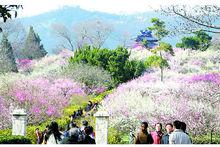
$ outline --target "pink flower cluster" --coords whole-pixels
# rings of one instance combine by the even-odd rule
[[[202,74],[196,75],[192,77],[191,76],[191,80],[190,78],[191,82],[197,82],[201,81],[208,82],[212,82],[218,84],[220,84],[220,73],[208,73],[206,74]]]
[[[187,125],[187,130],[194,135],[199,135],[207,133],[213,126],[217,132],[219,130],[215,126],[219,126],[220,118],[220,105],[219,96],[220,86],[219,82],[220,78],[220,74],[214,73],[201,74],[197,75],[195,74],[190,76],[186,75],[178,75],[178,74],[165,78],[165,82],[160,82],[160,80],[157,73],[153,73],[151,74],[146,74],[141,77],[131,81],[127,83],[121,84],[112,94],[108,95],[106,99],[102,102],[103,107],[109,112],[111,118],[110,124],[114,126],[119,126],[118,129],[123,128],[122,131],[129,130],[132,125],[138,127],[140,121],[148,121],[151,126],[153,127],[155,123],[160,122],[164,124],[178,120],[184,121]],[[186,80],[186,78],[191,80],[191,83]]]
[[[33,61],[29,59],[18,59],[17,62],[18,69],[20,69],[24,71],[30,70],[31,67],[33,63]]]
[[[73,95],[86,95],[83,88],[82,89],[83,85],[77,83],[70,79],[55,79],[47,80],[49,79],[38,77],[40,78],[30,79],[25,79],[17,80],[12,86],[9,91],[8,95],[11,99],[7,102],[3,104],[1,102],[0,107],[5,106],[9,106],[11,102],[15,106],[19,108],[24,108],[27,110],[28,114],[28,123],[31,124],[39,122],[41,122],[48,119],[49,118],[53,118],[60,117],[64,108],[69,105],[70,100]],[[10,116],[9,113],[5,113],[6,116]],[[8,110],[10,108],[4,108]]]

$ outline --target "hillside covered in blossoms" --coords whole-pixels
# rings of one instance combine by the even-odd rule
[[[208,50],[204,52],[198,51],[185,50],[174,48],[175,54],[173,57],[168,57],[170,67],[165,72],[165,77],[163,82],[160,81],[160,72],[156,69],[145,73],[139,77],[126,83],[119,85],[112,94],[111,94],[102,102],[103,108],[109,112],[110,116],[110,125],[120,130],[129,132],[132,129],[138,129],[138,122],[143,121],[148,121],[153,129],[155,123],[160,122],[164,123],[171,122],[175,119],[181,120],[187,123],[188,131],[194,135],[198,135],[205,134],[212,130],[219,132],[220,119],[219,115],[220,105],[219,101],[220,95],[220,75],[219,71],[220,65],[220,52],[217,50]],[[134,58],[146,58],[146,55],[151,53],[148,51],[133,51],[136,52],[146,52],[146,54],[142,54],[130,55]]]
[[[0,144],[104,144],[143,144],[220,144],[220,59],[219,18],[220,8],[214,5],[194,6],[188,6],[174,5],[161,7],[150,15],[138,13],[134,15],[112,15],[104,13],[85,11],[81,8],[68,7],[30,18],[16,18],[23,5],[0,5],[0,16],[1,20],[0,27]],[[63,24],[57,20],[61,17],[66,20]],[[67,17],[78,15],[74,20]],[[75,14],[66,16],[70,12]],[[128,21],[134,21],[128,25]],[[57,16],[52,18],[53,14]],[[35,23],[31,21],[40,21]]]

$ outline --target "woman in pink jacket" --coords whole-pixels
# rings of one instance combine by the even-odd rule
[[[161,123],[157,123],[155,126],[155,129],[157,129],[153,132],[151,132],[151,135],[154,141],[153,145],[154,144],[161,144],[161,139],[163,135],[162,130],[161,132],[162,128],[162,124]]]

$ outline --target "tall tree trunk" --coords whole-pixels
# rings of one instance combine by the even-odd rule
[[[163,82],[163,67],[162,66],[160,67],[161,71],[161,82]],[[162,59],[162,55],[161,51],[159,51],[161,59]]]
[[[163,68],[161,68],[161,82],[163,82]]]
[[[214,129],[212,127],[210,137],[210,144],[212,144],[212,140],[213,136],[212,138]]]

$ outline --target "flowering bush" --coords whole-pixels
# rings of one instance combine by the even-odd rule
[[[211,129],[215,128],[216,132],[220,129],[214,127],[219,126],[220,118],[219,114],[220,112],[220,103],[219,96],[220,86],[219,82],[220,78],[220,73],[215,73],[195,75],[184,75],[169,71],[166,72],[168,73],[165,77],[165,83],[160,82],[158,77],[159,73],[158,72],[145,75],[137,79],[121,85],[103,101],[102,105],[103,105],[102,109],[106,109],[110,115],[110,126],[114,127],[122,131],[128,131],[132,128],[137,128],[141,121],[147,120],[152,127],[157,122],[165,123],[172,122],[177,119],[184,121],[187,125],[188,131],[194,135],[198,135],[207,133]]]
[[[28,124],[37,123],[47,120],[49,118],[55,118],[61,116],[63,108],[67,106],[68,106],[72,95],[85,95],[84,91],[82,87],[84,85],[81,85],[69,79],[59,79],[49,80],[45,78],[38,78],[34,79],[21,79],[17,81],[13,84],[6,97],[8,97],[8,101],[4,104],[4,106],[8,106],[13,103],[13,107],[25,108],[27,110],[28,114]],[[9,112],[9,107],[5,109]],[[7,114],[6,117],[10,113],[4,113]],[[6,120],[10,121],[11,120],[5,119]]]
[[[140,50],[134,49],[129,49],[127,50],[131,53],[129,57],[129,60],[138,60],[145,61],[147,58],[148,57],[152,55],[153,55],[153,53],[145,48],[146,49],[138,49]]]
[[[18,59],[17,62],[17,66],[19,70],[19,71],[26,72],[31,72],[32,70],[32,68],[31,68],[33,64],[33,61],[29,59]]]
[[[10,115],[7,114],[9,114],[9,110],[8,110],[5,102],[3,97],[0,96],[0,115],[1,119],[0,124],[0,130],[8,126],[8,120],[10,119]]]
[[[25,73],[31,74],[32,77],[40,77],[44,76],[45,77],[50,77],[57,78],[59,75],[60,70],[61,72],[62,67],[68,64],[69,57],[70,58],[73,54],[73,52],[67,50],[63,50],[57,55],[52,55],[44,57],[39,60],[20,59],[18,60],[17,61],[18,66],[20,73]]]
[[[71,64],[63,69],[60,75],[62,75],[65,77],[67,77],[75,80],[86,85],[86,92],[89,94],[98,94],[103,92],[107,89],[113,86],[113,82],[110,73],[99,67],[87,65],[88,64],[82,64],[78,63],[76,64]]]
[[[61,77],[59,74],[63,65],[67,63],[70,56],[70,52],[62,52],[58,55],[54,56],[45,57],[40,60],[31,60],[21,59],[17,61],[19,65],[19,73],[8,73],[0,75],[0,82],[1,110],[0,117],[4,119],[0,119],[0,129],[6,128],[11,126],[11,119],[10,112],[17,107],[19,107],[27,109],[28,115],[28,122],[29,124],[41,122],[49,118],[53,118],[58,117],[62,114],[63,108],[67,106],[70,102],[70,98],[74,95],[85,95],[85,89],[83,84],[78,83],[71,79],[65,77]]]
[[[219,67],[220,61],[220,51],[215,49],[208,49],[205,51],[197,51],[189,49],[173,48],[174,52],[174,56],[169,55],[171,54],[166,53],[162,53],[163,58],[165,58],[167,60],[171,70],[186,74],[189,73],[195,73],[211,71],[219,71],[220,69],[220,65]],[[128,50],[132,53],[131,54],[129,58],[130,60],[134,60],[133,59],[145,61],[148,57],[152,55],[152,54],[149,50],[145,49],[146,50],[140,50],[130,49]]]
[[[220,65],[219,67],[220,61],[220,51],[216,50],[213,50],[209,49],[205,51],[198,51],[188,50],[190,49],[184,50],[180,49],[176,48],[178,49],[174,49],[175,55],[174,57],[169,58],[169,61],[170,69],[176,71],[180,73],[195,73],[211,71],[219,71],[220,69]]]

